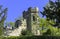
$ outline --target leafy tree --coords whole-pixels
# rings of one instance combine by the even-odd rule
[[[4,23],[5,19],[6,21],[7,13],[7,8],[3,9],[2,10],[2,5],[0,5],[0,35],[2,35]]]
[[[46,18],[40,18],[40,27],[42,27],[42,30],[46,28],[48,29],[49,26],[53,26],[49,24],[51,23],[52,24],[56,23],[52,20],[47,21]]]
[[[5,27],[9,26],[12,27],[12,30],[16,29],[15,28],[15,23],[13,22],[6,22]]]
[[[55,24],[54,20],[51,20],[47,21],[46,18],[40,18],[40,31],[42,35],[57,35],[57,32],[59,34],[58,28],[54,27],[48,23]]]
[[[47,20],[54,20],[55,22],[55,24],[51,24],[50,22],[51,25],[59,27],[60,25],[59,26],[60,20],[60,0],[57,0],[54,2],[50,0],[49,1],[49,2],[47,6],[45,8],[44,6],[44,11],[40,13],[44,16],[46,16]]]
[[[40,28],[41,26],[43,31],[44,27],[48,26],[47,25],[46,22],[47,22],[44,18],[40,18]]]
[[[13,28],[14,26],[14,22],[10,22],[10,24]]]
[[[6,22],[6,26],[11,25],[9,26],[14,27],[15,23],[13,22]]]
[[[47,32],[43,33],[43,35],[51,35],[51,30],[49,29],[48,28]]]

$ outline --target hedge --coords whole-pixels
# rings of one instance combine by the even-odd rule
[[[5,37],[1,39],[60,39],[60,36],[23,36],[19,37]]]

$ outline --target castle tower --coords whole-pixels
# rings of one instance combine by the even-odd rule
[[[37,7],[33,8],[29,7],[31,8],[28,8],[28,10],[23,12],[23,18],[26,19],[27,26],[27,30],[30,31],[32,31],[32,33],[37,34],[37,29],[39,25],[38,24],[38,18],[39,20],[38,15],[39,12]]]

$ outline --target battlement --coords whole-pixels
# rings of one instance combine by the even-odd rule
[[[29,7],[28,10],[30,13],[38,13],[39,11],[38,7],[32,8],[33,7]]]

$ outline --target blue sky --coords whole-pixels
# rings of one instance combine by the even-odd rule
[[[48,3],[48,0],[0,0],[0,5],[3,5],[3,8],[7,8],[6,7],[8,8],[7,17],[6,21],[10,22],[10,21],[14,22],[16,18],[19,18],[17,17],[22,16],[22,12],[25,10],[26,10],[30,7],[38,7],[40,11],[42,11],[44,6]],[[40,16],[41,16],[41,15],[40,14]]]

